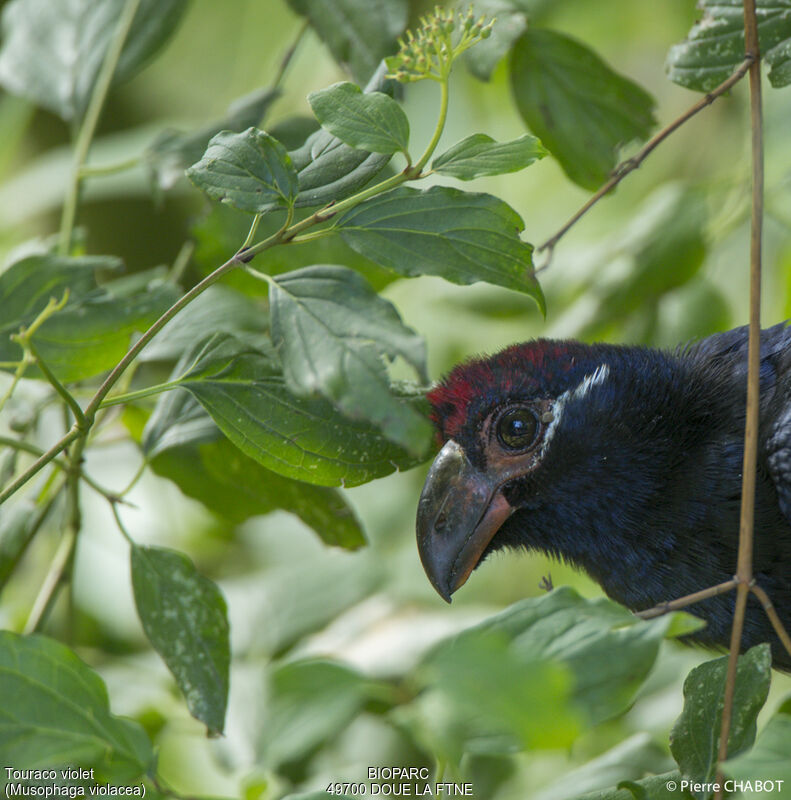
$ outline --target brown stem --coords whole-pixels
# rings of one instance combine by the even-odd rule
[[[744,0],[744,19],[746,59],[750,59],[749,76],[752,144],[752,205],[750,259],[750,305],[747,396],[740,527],[737,572],[738,585],[723,703],[722,720],[718,754],[719,764],[726,759],[732,713],[738,653],[740,647],[746,604],[753,578],[752,567],[754,511],[759,414],[761,239],[763,211],[763,150],[761,80],[759,41],[754,0]],[[717,784],[722,787],[722,773],[718,767]],[[715,798],[722,799],[722,788],[718,788]]]
[[[554,249],[559,241],[597,202],[614,189],[626,175],[638,168],[649,154],[665,139],[689,119],[708,106],[742,79],[757,59],[749,48],[745,58],[733,74],[658,133],[634,156],[625,160],[616,166],[610,178],[556,233],[537,248],[537,252],[548,250],[548,257],[542,269],[548,267]]]
[[[789,654],[791,655],[791,637],[786,630],[775,609],[775,608],[768,595],[760,586],[753,584],[750,590],[754,593],[761,603],[767,616],[770,620],[778,637],[783,644]]]
[[[738,586],[738,580],[734,578],[730,580],[673,600],[665,602],[651,608],[642,611],[636,612],[636,616],[645,619],[650,619],[658,617],[670,612],[681,609],[700,601],[722,594],[729,592]]]
[[[726,593],[736,588],[740,585],[737,577],[730,580],[673,600],[664,602],[643,611],[635,612],[636,616],[642,619],[652,619],[683,608],[711,597]],[[751,592],[758,598],[778,637],[791,656],[791,637],[785,628],[767,592],[754,582],[749,587]],[[543,578],[538,588],[546,588],[542,583],[548,579]]]

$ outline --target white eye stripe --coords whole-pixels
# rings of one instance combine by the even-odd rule
[[[609,366],[606,364],[602,364],[591,374],[586,376],[583,380],[573,391],[571,395],[572,399],[580,399],[585,397],[593,387],[602,383],[606,380],[609,374]]]
[[[610,373],[608,364],[602,364],[592,373],[588,375],[572,390],[568,390],[560,395],[552,406],[553,419],[545,431],[541,449],[541,458],[544,455],[561,420],[565,406],[570,400],[577,400],[586,397],[594,387],[604,382]]]

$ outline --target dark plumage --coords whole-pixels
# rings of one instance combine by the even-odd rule
[[[616,600],[637,611],[730,579],[735,571],[739,526],[747,361],[747,329],[739,327],[670,353],[642,347],[541,340],[512,346],[494,356],[457,366],[429,395],[443,448],[428,475],[418,510],[418,546],[428,576],[446,600],[490,552],[507,546],[540,550],[584,569]],[[757,582],[769,593],[787,629],[791,629],[791,328],[780,324],[761,333],[761,403],[755,522],[754,571]],[[709,623],[691,638],[707,645],[728,645],[734,592],[693,605],[689,610]],[[776,665],[791,670],[791,656],[784,651],[756,599],[749,599],[743,647],[770,640]]]

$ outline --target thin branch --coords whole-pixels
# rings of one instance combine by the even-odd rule
[[[35,363],[57,393],[64,401],[72,412],[75,418],[80,425],[84,425],[85,421],[82,409],[76,400],[57,378],[46,363],[41,357],[31,339],[28,335],[25,339],[23,346],[27,348]]]
[[[23,357],[15,363],[16,369],[11,385],[0,400],[0,412],[2,410],[14,391],[20,380],[24,377],[27,367],[36,360],[40,361],[31,344],[31,338],[41,325],[55,313],[60,310],[66,305],[69,295],[68,287],[64,292],[63,298],[58,301],[51,297],[46,305],[28,327],[22,326],[17,333],[11,335],[10,339],[19,345],[23,351]],[[42,371],[47,378],[51,378],[54,388],[60,393],[66,391],[48,370],[43,367]],[[12,366],[14,362],[7,362],[5,366]]]
[[[288,243],[304,230],[329,219],[338,213],[354,207],[370,197],[380,194],[403,183],[420,178],[420,170],[409,166],[406,170],[337,203],[330,203],[299,222],[292,224],[293,207],[289,208],[287,219],[281,229],[266,239],[234,254],[230,259],[193,287],[160,316],[131,347],[109,374],[83,410],[84,420],[78,420],[74,427],[0,494],[0,505],[72,443],[86,436],[94,424],[97,412],[105,399],[120,378],[150,341],[188,304],[227,273],[250,262],[256,255],[274,246]],[[445,84],[448,78],[445,74],[443,85],[443,98],[438,122],[430,144],[421,158],[421,162],[429,158],[444,126],[447,100]],[[130,4],[139,0],[128,0]]]
[[[66,572],[72,559],[76,542],[76,536],[70,527],[64,533],[54,556],[48,573],[40,589],[23,630],[25,636],[34,633],[40,629],[53,607]]]
[[[69,253],[76,214],[81,183],[81,174],[98,122],[108,92],[126,39],[139,6],[141,0],[127,0],[121,12],[115,33],[109,44],[95,83],[75,144],[74,158],[69,189],[64,203],[59,238],[58,253],[64,256]]]
[[[261,220],[264,215],[263,213],[258,213],[254,217],[247,236],[240,249],[242,251],[246,250],[253,242],[256,233]]]
[[[389,177],[378,183],[338,202],[333,201],[307,217],[295,223],[280,233],[278,243],[285,244],[294,241],[296,236],[304,230],[328,220],[340,213],[344,212],[358,205],[371,197],[376,196],[396,187],[409,180],[418,179],[418,175],[411,175],[408,169]],[[242,254],[247,263],[269,245],[269,239],[248,247]]]
[[[87,429],[93,424],[93,420],[101,402],[140,352],[169,321],[184,307],[207,288],[215,283],[225,274],[241,264],[239,257],[235,255],[227,261],[175,302],[141,337],[129,350],[104,381],[83,411],[86,421]],[[22,487],[37,473],[77,439],[88,434],[86,429],[76,424],[11,484],[0,493],[0,505]]]
[[[306,18],[299,29],[293,42],[283,55],[276,74],[271,85],[273,89],[278,89],[281,83],[299,45],[310,24],[310,20]]]
[[[37,514],[26,528],[23,541],[19,542],[13,554],[7,554],[5,557],[4,570],[7,576],[12,573],[26,552],[28,547],[38,532],[40,530],[58,498],[61,486],[54,491],[48,499],[42,500]]]
[[[449,100],[449,92],[447,76],[440,83],[441,96],[440,99],[440,107],[437,124],[431,139],[425,150],[413,167],[409,168],[409,175],[416,177],[421,176],[422,171],[437,147],[445,126],[447,115]],[[405,153],[405,154],[409,162],[409,155]]]
[[[79,477],[89,486],[99,494],[109,500],[116,502],[121,502],[128,505],[133,505],[122,499],[124,492],[113,492],[103,487],[80,468]],[[0,447],[6,446],[21,452],[26,452],[37,457],[41,457],[44,453],[41,449],[30,443],[4,436],[0,436]],[[64,472],[70,470],[71,466],[64,460],[56,457],[51,460],[52,463]]]
[[[69,611],[68,622],[70,626],[73,621],[73,581],[74,563],[77,543],[82,527],[82,510],[80,500],[80,478],[82,470],[83,455],[87,442],[87,430],[85,435],[79,438],[71,445],[68,455],[69,470],[66,474],[66,489],[67,511],[66,524],[67,536],[71,543],[70,551],[61,572],[60,585],[68,585],[69,591]],[[44,613],[48,615],[48,607]]]
[[[236,254],[234,256],[197,284],[180,298],[156,320],[127,352],[107,377],[88,404],[84,412],[87,419],[91,421],[103,400],[124,372],[156,334],[186,306],[206,289],[215,283],[225,274],[241,264]]]
[[[168,281],[176,285],[179,282],[186,269],[195,250],[195,242],[192,240],[187,240],[183,244],[175,258],[171,267],[168,273]]]
[[[31,363],[26,354],[20,361],[16,362],[15,372],[12,381],[6,391],[0,399],[0,411],[1,413],[6,404],[13,394],[21,379],[22,379],[27,368]],[[11,366],[10,361],[7,366]]]
[[[634,156],[625,160],[616,166],[611,177],[556,233],[537,248],[536,252],[548,251],[548,256],[545,263],[540,269],[548,267],[555,247],[560,240],[595,204],[614,189],[626,175],[638,168],[649,154],[662,142],[682,125],[699,112],[713,103],[716,99],[729,90],[745,76],[756,58],[749,52],[733,74],[658,133]]]
[[[121,161],[98,165],[93,165],[85,164],[79,169],[79,178],[113,175],[132,169],[139,165],[141,161],[141,157],[137,155]]]
[[[118,493],[119,501],[129,505],[135,505],[128,501],[122,500],[135,486],[143,475],[147,467],[147,460],[144,458],[135,473],[132,477],[127,485]]]
[[[131,535],[126,528],[120,516],[117,502],[110,501],[110,504],[113,515],[120,532],[132,548],[133,548],[137,545]]]
[[[650,619],[658,617],[670,612],[681,609],[698,602],[734,590],[738,585],[738,579],[734,578],[730,580],[707,588],[699,591],[658,605],[642,611],[636,612],[636,616],[645,619]]]
[[[177,387],[181,384],[178,380],[173,380],[143,388],[135,391],[116,394],[102,402],[100,408],[108,408],[117,405],[124,404],[148,397],[156,395]]]
[[[76,439],[84,434],[76,425],[48,450],[41,455],[32,465],[13,482],[0,493],[0,505],[4,502],[24,485],[43,468],[52,461],[67,447]]]
[[[747,396],[744,456],[742,474],[742,498],[737,571],[738,586],[724,695],[718,758],[720,765],[726,758],[732,713],[738,653],[741,641],[746,605],[753,578],[752,566],[755,489],[758,440],[759,410],[761,249],[764,181],[761,79],[759,40],[755,6],[755,0],[744,0],[744,19],[746,59],[750,59],[749,75],[752,146],[752,205],[750,259],[750,305]],[[718,789],[715,797],[722,798],[722,784],[721,771],[718,767]]]
[[[103,409],[100,407],[87,435],[89,445],[95,445],[100,436],[104,435],[104,431],[117,417],[117,409]],[[131,364],[117,382],[114,388],[120,392],[126,392],[131,385],[135,374],[140,365],[140,361],[136,361]]]
[[[778,637],[791,656],[791,637],[786,630],[775,609],[775,608],[768,595],[759,585],[754,584],[751,588],[751,592],[756,595],[763,607],[766,614],[773,626]]]

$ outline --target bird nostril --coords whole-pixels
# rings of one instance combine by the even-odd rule
[[[437,532],[441,532],[446,526],[448,517],[447,512],[444,508],[436,519],[434,523],[434,528]]]

